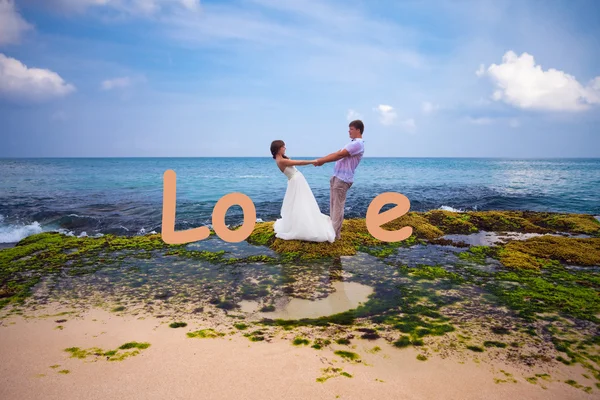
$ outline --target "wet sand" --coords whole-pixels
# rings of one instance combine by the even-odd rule
[[[263,312],[258,312],[259,307],[259,303],[255,301],[244,301],[240,302],[242,312],[250,313],[251,318],[290,319],[315,318],[332,315],[356,308],[363,303],[367,303],[369,295],[373,293],[373,288],[353,282],[347,282],[337,281],[331,283],[334,291],[326,297],[315,301],[290,297],[283,297],[275,307],[275,311],[267,313]]]
[[[9,399],[262,399],[504,399],[508,398],[549,400],[590,399],[596,396],[565,384],[562,372],[568,371],[570,375],[582,367],[561,365],[543,370],[530,370],[525,376],[548,373],[552,381],[539,380],[535,385],[521,378],[522,372],[500,362],[493,364],[449,357],[443,359],[434,353],[425,362],[415,359],[421,352],[414,348],[397,349],[381,339],[372,341],[353,339],[351,346],[333,344],[330,349],[317,350],[306,346],[293,346],[289,338],[290,332],[280,331],[271,342],[252,342],[238,332],[231,334],[222,327],[211,325],[209,321],[188,321],[188,327],[173,329],[167,325],[174,320],[164,318],[118,315],[96,308],[80,314],[30,318],[14,315],[0,321],[0,399]],[[71,347],[113,349],[132,341],[151,343],[150,347],[122,361],[106,361],[105,357],[72,358],[64,349]],[[223,331],[226,335],[215,338],[188,338],[185,333],[207,328]],[[324,382],[317,382],[317,378],[325,376],[323,368],[340,368],[352,378],[337,374]],[[360,354],[361,362],[352,362],[334,354],[333,350],[346,350]],[[55,308],[37,311],[37,315],[71,310]],[[369,353],[377,345],[382,351]],[[515,382],[502,371],[513,375]],[[585,385],[585,378],[577,381]],[[68,374],[58,373],[68,369]]]

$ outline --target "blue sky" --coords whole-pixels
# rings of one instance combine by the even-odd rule
[[[600,3],[594,0],[560,1],[458,1],[250,0],[226,1],[166,0],[0,0],[0,157],[135,157],[268,156],[271,140],[284,139],[289,157],[323,156],[344,146],[348,140],[348,122],[355,117],[365,121],[365,157],[600,157]]]

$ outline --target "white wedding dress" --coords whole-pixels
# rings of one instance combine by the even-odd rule
[[[289,166],[284,169],[283,173],[287,176],[288,180],[287,188],[281,209],[281,218],[276,220],[274,224],[275,237],[287,240],[299,240],[317,242],[323,242],[327,241],[333,243],[335,239],[335,232],[330,217],[321,213],[320,209],[311,189],[302,173],[297,170],[295,166]]]

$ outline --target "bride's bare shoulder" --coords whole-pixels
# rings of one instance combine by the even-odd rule
[[[276,164],[281,171],[281,172],[285,172],[284,171],[286,167],[284,163],[283,162],[282,163],[283,159],[278,159],[280,160],[276,160]]]

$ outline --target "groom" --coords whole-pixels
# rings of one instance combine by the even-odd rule
[[[332,178],[330,180],[330,215],[336,235],[335,241],[341,239],[341,230],[344,217],[344,211],[347,191],[352,186],[354,179],[354,173],[363,156],[364,150],[364,145],[362,137],[364,130],[364,123],[359,120],[355,120],[349,123],[349,135],[352,140],[343,149],[318,159],[313,165],[320,166],[326,163],[336,161]]]

